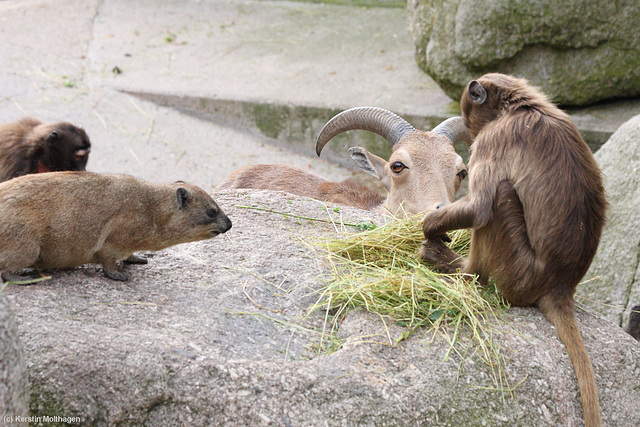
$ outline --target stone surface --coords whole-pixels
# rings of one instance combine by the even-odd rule
[[[628,317],[628,309],[640,303],[640,271],[639,267],[640,257],[640,178],[638,174],[640,167],[640,116],[636,116],[624,124],[595,155],[604,175],[605,188],[610,206],[607,214],[608,220],[605,226],[599,247],[591,267],[586,277],[594,279],[578,287],[578,294],[584,297],[584,302],[601,312],[617,324],[626,325]]]
[[[446,339],[423,328],[401,341],[407,329],[386,318],[354,309],[343,319],[334,338],[323,329],[325,312],[307,312],[318,299],[317,290],[330,270],[320,255],[307,244],[317,238],[354,231],[347,223],[382,220],[370,213],[342,207],[338,213],[319,202],[282,193],[242,190],[213,195],[235,224],[227,234],[209,241],[179,246],[157,253],[146,266],[128,266],[132,281],[125,283],[106,280],[96,265],[51,272],[53,279],[30,286],[9,286],[6,291],[15,308],[32,382],[31,415],[80,417],[82,425],[361,425],[496,425],[500,426],[581,425],[582,412],[575,374],[553,327],[534,309],[511,309],[492,323],[494,341],[504,356],[509,389],[498,390],[490,368],[476,356],[464,330],[459,352],[450,352]],[[640,344],[612,323],[591,311],[578,309],[577,316],[594,368],[606,425],[638,425],[640,417]],[[248,206],[288,213],[283,215],[241,207]]]
[[[416,46],[416,56],[419,64],[453,99],[458,99],[469,81],[488,72],[501,72],[527,78],[533,84],[542,88],[554,101],[563,105],[585,105],[608,99],[639,96],[640,92],[640,36],[635,29],[640,18],[640,11],[635,0],[610,1],[604,0],[585,2],[546,0],[529,1],[491,0],[408,0],[409,27]]]
[[[21,342],[18,335],[18,331],[13,312],[0,283],[0,420],[5,425],[26,425],[26,423],[14,422],[16,417],[26,417],[29,413],[29,390],[26,366]]]

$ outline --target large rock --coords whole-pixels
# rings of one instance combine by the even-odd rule
[[[314,293],[330,270],[322,258],[305,242],[354,230],[349,224],[382,218],[354,209],[327,210],[320,202],[280,193],[241,190],[221,193],[214,196],[235,224],[230,232],[209,241],[178,246],[158,253],[147,266],[129,266],[132,281],[125,283],[105,279],[98,267],[89,266],[54,273],[52,280],[25,287],[11,286],[6,290],[15,305],[32,381],[32,415],[78,417],[83,425],[380,425],[581,425],[582,409],[575,376],[563,346],[548,322],[534,309],[510,309],[501,321],[493,321],[493,338],[506,360],[505,373],[509,382],[500,391],[492,380],[491,369],[477,357],[464,332],[458,351],[448,354],[448,341],[424,328],[404,340],[398,339],[408,330],[385,318],[354,309],[341,321],[336,338],[323,333],[325,314],[306,310],[320,297]],[[639,425],[640,417],[640,344],[619,328],[592,311],[577,310],[578,318],[595,370],[606,425]],[[246,209],[243,205],[285,212],[289,215]],[[311,221],[303,218],[318,218],[328,222]]]
[[[622,311],[640,303],[640,174],[640,115],[626,122],[613,134],[609,140],[595,155],[604,175],[605,188],[610,205],[607,215],[608,219],[604,229],[599,247],[586,278],[593,278],[578,287],[578,295],[585,297],[584,301],[616,323],[624,325],[628,318],[628,311]]]
[[[606,99],[637,96],[640,92],[640,32],[635,30],[640,19],[640,10],[636,0],[578,2],[571,0],[512,1],[508,0],[408,0],[409,28],[415,43],[418,64],[455,100],[459,99],[464,88],[469,81],[488,72],[501,72],[525,77],[533,84],[542,88],[555,102],[565,105],[583,105]]]
[[[18,335],[18,331],[12,310],[0,283],[0,421],[8,425],[27,425],[16,417],[27,417],[29,406],[29,392],[27,374],[22,347]]]

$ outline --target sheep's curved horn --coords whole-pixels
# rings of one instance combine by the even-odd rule
[[[438,125],[431,131],[434,133],[445,136],[454,144],[460,141],[464,141],[468,145],[470,145],[471,139],[468,128],[464,125],[464,121],[462,117],[451,117]]]
[[[415,131],[414,127],[396,114],[384,109],[376,107],[356,107],[342,112],[335,116],[324,126],[319,135],[316,142],[316,152],[319,157],[324,146],[335,136],[349,130],[365,130],[373,132],[383,137],[393,146],[407,133]]]

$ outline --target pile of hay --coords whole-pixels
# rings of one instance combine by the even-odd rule
[[[326,309],[327,319],[341,319],[349,308],[361,307],[371,312],[395,319],[400,325],[407,326],[410,332],[421,326],[427,326],[439,332],[450,342],[452,350],[460,352],[456,344],[463,328],[477,347],[480,358],[490,366],[498,383],[503,384],[502,374],[503,358],[493,343],[488,318],[497,316],[507,305],[492,284],[486,288],[479,286],[476,277],[460,273],[450,274],[439,273],[420,261],[417,251],[424,238],[421,225],[423,215],[401,220],[396,220],[374,229],[347,236],[341,239],[330,239],[315,243],[325,251],[331,266],[332,276],[321,291],[321,297],[311,310]],[[463,255],[467,255],[471,235],[467,229],[449,233],[451,249]],[[325,326],[329,335],[337,328],[335,323],[330,327]]]

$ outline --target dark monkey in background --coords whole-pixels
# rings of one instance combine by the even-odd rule
[[[577,285],[588,269],[598,246],[607,207],[600,170],[589,148],[568,116],[525,80],[501,74],[488,74],[469,84],[461,99],[461,108],[465,123],[474,139],[469,164],[469,194],[464,198],[426,215],[423,224],[425,239],[419,251],[422,258],[449,272],[460,268],[464,272],[477,274],[483,283],[492,275],[498,288],[509,303],[515,306],[536,306],[555,327],[566,348],[575,370],[582,398],[586,426],[601,426],[599,402],[591,363],[576,322],[573,296]],[[472,227],[470,254],[466,260],[448,248],[441,239],[448,230]]]
[[[89,138],[83,129],[66,122],[46,123],[34,118],[27,117],[15,122],[0,125],[0,182],[24,175],[41,172],[64,171],[85,171],[91,145]]]

